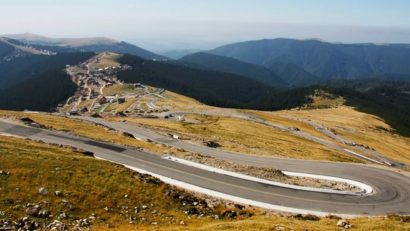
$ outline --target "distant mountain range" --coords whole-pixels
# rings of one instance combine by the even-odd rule
[[[392,80],[410,80],[410,44],[373,44],[369,43],[357,44],[350,44],[332,43],[316,40],[277,39],[250,41],[230,44],[207,51],[201,51],[189,49],[183,50],[171,50],[159,55],[131,44],[104,37],[86,38],[50,38],[28,33],[24,34],[4,35],[4,37],[16,40],[24,44],[28,44],[33,48],[39,50],[48,50],[54,52],[98,52],[109,51],[118,53],[135,55],[144,59],[166,61],[173,59],[184,64],[194,65],[199,68],[223,72],[244,76],[268,85],[278,87],[302,87],[320,83],[335,79],[343,79],[350,80],[370,78],[378,78]]]
[[[410,76],[410,46],[405,44],[386,44],[382,45],[368,44],[346,44],[330,43],[316,40],[271,39],[273,40],[264,40],[252,41],[230,44],[206,52],[212,54],[232,58],[264,67],[274,72],[289,83],[294,83],[303,85],[308,84],[312,78],[312,84],[319,80],[344,79],[360,79],[372,77],[389,78],[395,77],[400,78]]]
[[[137,82],[162,88],[192,97],[204,103],[217,106],[266,110],[274,110],[298,107],[308,102],[315,89],[321,88],[347,99],[347,103],[364,111],[381,116],[402,133],[410,134],[410,50],[407,44],[376,45],[372,44],[335,44],[314,40],[297,40],[283,39],[252,41],[223,46],[210,51],[191,54],[177,60],[172,60],[126,43],[104,38],[76,39],[53,39],[27,34],[0,38],[0,108],[19,110],[25,109],[49,111],[75,93],[76,86],[64,71],[65,65],[76,65],[85,61],[100,51],[110,51],[125,54],[119,61],[124,64],[129,64],[133,69],[118,73],[118,78],[126,82]]]
[[[267,84],[271,86],[280,87],[284,87],[288,84],[284,81],[276,74],[272,71],[264,67],[257,65],[240,61],[239,60],[222,56],[212,55],[212,54],[200,52],[190,55],[184,57],[178,60],[181,62],[195,65],[195,67],[202,68],[234,74],[241,75],[260,82]]]
[[[99,52],[108,51],[118,53],[125,53],[135,55],[145,59],[155,59],[160,60],[167,59],[166,57],[159,55],[129,43],[121,41],[117,41],[113,39],[101,37],[89,38],[50,38],[34,34],[27,33],[23,34],[11,34],[0,36],[1,37],[9,38],[17,40],[32,45],[37,45],[43,48],[47,48],[54,47],[54,49],[61,47],[67,49],[64,51],[76,51],[95,52]]]

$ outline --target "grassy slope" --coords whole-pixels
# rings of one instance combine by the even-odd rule
[[[134,93],[136,91],[132,85],[126,84],[122,84],[124,85],[113,85],[106,88],[104,88],[103,93],[104,96],[112,96],[118,94]],[[143,93],[142,91],[141,89],[141,93]]]
[[[98,140],[130,146],[140,148],[147,149],[155,152],[161,153],[167,149],[161,146],[141,141],[124,136],[121,135],[114,131],[111,131],[103,127],[99,126],[79,120],[75,119],[71,119],[59,116],[55,116],[47,114],[42,113],[36,114],[17,112],[7,111],[0,111],[0,117],[5,118],[21,118],[28,117],[36,122],[44,125],[52,129],[60,131],[70,132],[80,136],[88,137],[93,139]]]
[[[275,115],[303,119],[307,120],[310,119],[324,125],[339,134],[357,143],[369,145],[385,155],[389,157],[408,164],[410,163],[410,138],[396,134],[388,124],[379,117],[360,112],[351,107],[341,106],[342,107],[324,109],[308,110],[292,110],[276,112],[272,113]]]
[[[342,161],[357,161],[357,160],[336,151],[332,150],[310,141],[294,136],[288,133],[252,122],[234,118],[214,116],[189,116],[194,119],[202,122],[198,124],[188,123],[165,120],[159,120],[138,118],[128,119],[128,121],[160,129],[165,131],[182,133],[186,136],[199,140],[204,139],[216,139],[222,144],[222,148],[233,151],[256,154],[271,155],[307,159]],[[158,98],[156,105],[170,107],[176,110],[215,111],[224,114],[229,115],[229,109],[225,110],[203,104],[191,98],[177,94],[172,92],[166,91],[163,98]],[[276,122],[287,126],[296,127],[320,137],[326,139],[322,134],[316,131],[307,124],[279,117],[276,117]],[[271,118],[273,116],[263,112],[255,111],[243,111],[246,113],[253,113],[263,117],[267,116]],[[122,118],[114,118],[114,120],[125,120]]]
[[[138,207],[149,205],[149,211],[154,210],[167,214],[171,218],[163,218],[150,212],[135,214],[140,219],[136,222],[149,224],[154,221],[165,223],[172,220],[186,219],[186,215],[181,210],[179,204],[163,194],[166,188],[163,184],[158,185],[150,183],[145,183],[137,178],[134,173],[123,167],[82,155],[67,148],[59,148],[26,140],[8,137],[0,137],[0,155],[1,169],[10,172],[10,176],[0,176],[0,199],[0,211],[5,211],[6,217],[17,219],[23,217],[25,208],[21,207],[28,203],[38,203],[45,200],[49,202],[49,205],[43,206],[51,211],[55,215],[65,211],[70,217],[63,221],[70,221],[80,218],[86,218],[94,213],[98,216],[97,223],[124,224],[128,223],[125,216],[121,215],[121,206]],[[61,204],[62,198],[70,201],[74,206],[70,209]],[[40,187],[45,187],[50,192],[46,195],[41,195],[37,192]],[[52,194],[57,190],[62,191],[65,196],[57,197]],[[107,212],[104,207],[112,208],[111,212]],[[146,222],[142,222],[142,217],[146,218]],[[15,205],[21,206],[13,209]]]
[[[222,148],[227,150],[260,155],[272,155],[286,157],[305,159],[341,161],[358,161],[348,156],[335,151],[313,142],[267,126],[244,120],[235,118],[214,116],[199,116],[191,115],[187,117],[196,120],[200,123],[190,123],[173,121],[138,118],[126,119],[128,121],[146,125],[170,132],[176,132],[182,134],[186,137],[190,137],[196,140],[207,139],[215,140],[222,145]]]
[[[216,139],[222,144],[222,148],[229,150],[254,154],[273,155],[296,158],[341,161],[358,161],[350,157],[322,146],[313,142],[300,138],[294,136],[284,132],[255,123],[239,119],[223,117],[205,117],[198,116],[194,119],[198,119],[202,123],[196,124],[160,120],[144,119],[129,119],[130,121],[142,124],[178,132],[197,139]],[[64,131],[69,131],[81,136],[89,137],[94,139],[142,148],[156,152],[161,153],[168,150],[168,148],[144,142],[118,135],[117,133],[95,125],[78,120],[44,114],[31,114],[7,111],[0,111],[0,116],[16,118],[29,117],[39,123],[54,129]],[[215,108],[206,106],[188,98],[172,93],[167,93],[173,102],[174,106],[181,109],[189,105],[200,110],[215,110]],[[162,103],[168,103],[170,99],[160,99],[158,106]],[[301,127],[299,123],[294,125]],[[122,121],[124,118],[117,118]]]
[[[101,57],[99,62],[94,65],[92,65],[92,67],[97,69],[99,68],[103,68],[107,67],[116,66],[120,64],[116,61],[121,55],[115,53],[107,52],[108,53],[104,53],[99,57]]]
[[[340,230],[336,226],[337,220],[324,218],[319,221],[306,221],[279,215],[264,215],[258,214],[251,218],[242,218],[235,220],[215,220],[208,218],[189,218],[183,212],[179,203],[164,195],[167,186],[160,184],[145,183],[137,178],[135,174],[123,167],[82,155],[67,148],[59,148],[31,141],[1,136],[0,141],[0,155],[1,169],[10,172],[10,176],[0,176],[0,199],[0,211],[4,211],[5,215],[0,217],[17,219],[24,216],[24,208],[14,206],[29,203],[37,203],[45,200],[50,203],[43,207],[49,209],[54,215],[64,211],[70,216],[62,221],[68,223],[79,218],[85,218],[94,213],[98,216],[94,223],[97,230],[229,230],[274,230],[278,227],[284,227],[290,230]],[[356,230],[406,230],[410,229],[410,223],[405,223],[394,219],[380,218],[363,218],[350,220]],[[123,205],[133,207],[149,206],[146,212],[140,212],[136,214],[136,225],[130,225],[125,214],[121,209]],[[62,199],[69,200],[73,205],[72,209],[65,207],[60,203]],[[48,195],[41,195],[37,193],[39,187],[46,187],[49,191]],[[64,192],[64,197],[57,197],[53,195],[53,190],[60,190]],[[157,210],[162,215],[153,215],[152,210]],[[107,228],[106,224],[115,225],[115,229]],[[179,220],[184,220],[186,225],[179,225]],[[113,208],[110,212],[106,212],[105,207]],[[154,227],[151,222],[158,222]],[[168,224],[174,222],[178,225]]]

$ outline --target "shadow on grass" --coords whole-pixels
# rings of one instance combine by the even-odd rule
[[[396,134],[407,137],[410,137],[410,102],[403,102],[402,107],[398,107],[388,100],[384,100],[376,97],[372,97],[368,95],[350,95],[345,95],[346,105],[355,107],[358,111],[370,114],[372,114],[381,118],[389,125],[394,129]]]

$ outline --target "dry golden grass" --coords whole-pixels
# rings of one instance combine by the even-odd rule
[[[165,195],[166,186],[162,184],[145,183],[135,176],[133,172],[121,166],[89,157],[67,148],[60,148],[22,139],[0,136],[0,170],[11,172],[9,176],[0,175],[0,210],[5,212],[4,217],[16,219],[26,216],[24,206],[28,203],[38,203],[42,201],[48,201],[42,207],[50,210],[56,217],[61,211],[70,216],[62,221],[66,222],[81,218],[87,218],[93,213],[97,215],[97,223],[127,224],[129,220],[122,214],[123,206],[127,206],[133,211],[133,207],[149,206],[146,212],[134,214],[137,218],[136,224],[156,222],[163,224],[173,220],[178,221],[182,219],[186,220],[186,216],[183,212],[180,202],[175,201]],[[48,195],[41,195],[37,192],[41,186],[48,190]],[[168,218],[163,218],[156,214],[151,214],[153,210],[166,214]],[[61,203],[63,199],[69,201],[72,205],[72,209]],[[62,191],[64,196],[58,197],[54,195],[54,191]],[[147,221],[140,220],[143,216]],[[111,211],[105,211],[106,206]]]
[[[136,99],[132,98],[127,98],[125,103],[119,104],[118,105],[116,108],[117,113],[118,112],[122,112],[126,110],[132,105],[136,102]]]
[[[343,97],[334,95],[330,93],[320,89],[317,89],[311,97],[312,102],[308,104],[304,105],[304,107],[302,108],[309,109],[332,108],[336,107],[341,106],[345,103],[345,99]]]
[[[135,147],[146,149],[155,152],[161,153],[167,150],[167,148],[147,142],[141,141],[124,136],[121,135],[115,131],[111,131],[103,127],[95,125],[91,123],[85,122],[81,120],[73,119],[64,117],[41,113],[36,114],[8,111],[0,111],[0,117],[7,118],[17,119],[25,117],[28,117],[35,121],[48,127],[60,131],[71,132],[77,135],[97,140],[120,144]]]
[[[117,59],[122,56],[119,54],[109,52],[105,52],[101,54],[100,54],[99,58],[100,56],[99,62],[94,63],[93,62],[91,66],[97,69],[102,68],[116,66],[120,65],[120,64],[117,60]]]
[[[159,99],[156,104],[159,106],[165,106],[170,107],[174,110],[186,110],[205,109],[211,109],[215,107],[208,106],[199,102],[199,101],[193,99],[185,96],[168,91],[164,91],[164,98],[159,98]]]
[[[132,93],[136,92],[139,93],[143,93],[143,91],[138,89],[139,90],[134,89],[134,88],[132,85],[128,84],[117,84],[104,88],[103,93],[104,96],[116,95],[117,94]]]
[[[316,143],[270,127],[253,122],[241,119],[228,117],[210,116],[190,115],[189,118],[199,121],[198,123],[192,123],[153,119],[135,118],[127,118],[126,120],[132,122],[145,125],[169,132],[175,132],[180,134],[184,137],[188,137],[197,140],[215,140],[219,142],[223,149],[237,152],[254,154],[259,155],[264,155],[319,160],[342,161],[359,161],[347,155],[346,155],[325,147]],[[115,120],[121,120],[118,118],[111,118]]]
[[[47,200],[49,204],[43,206],[51,211],[54,216],[62,211],[72,216],[62,221],[69,222],[81,218],[85,218],[94,212],[97,216],[95,230],[220,230],[275,230],[279,227],[283,227],[287,230],[340,230],[336,225],[337,220],[333,219],[323,218],[318,221],[306,221],[278,215],[264,215],[258,214],[251,218],[243,218],[235,220],[215,220],[208,218],[189,218],[183,212],[180,204],[164,196],[165,185],[146,184],[135,178],[132,172],[120,166],[85,156],[67,148],[61,148],[22,139],[0,136],[0,169],[11,172],[9,176],[0,176],[0,199],[9,203],[0,203],[0,211],[5,211],[5,217],[16,219],[24,216],[24,208],[15,206],[19,204],[36,203]],[[406,223],[390,218],[360,218],[349,220],[353,225],[353,230],[410,230],[410,223]],[[137,214],[136,225],[131,225],[121,212],[122,206],[139,207],[143,205],[149,205],[148,212]],[[60,203],[63,198],[74,204],[71,210]],[[40,195],[37,190],[41,187],[46,187],[50,192],[46,195]],[[63,191],[64,197],[57,197],[52,194],[55,190]],[[150,212],[155,209],[165,216],[155,216]],[[115,228],[107,228],[106,223],[112,224]],[[180,220],[184,221],[187,225],[178,225]],[[110,212],[106,212],[105,207],[113,208]],[[176,220],[177,225],[168,224]],[[157,221],[158,225],[150,224]],[[142,222],[141,217],[147,219]]]
[[[85,100],[81,102],[80,103],[78,106],[78,108],[82,109],[83,108],[89,108],[92,104],[94,100],[90,99],[91,100]]]
[[[208,218],[190,218],[182,212],[180,202],[176,202],[164,195],[165,186],[145,183],[135,178],[133,173],[123,167],[79,154],[68,148],[58,148],[48,145],[16,138],[1,136],[0,141],[0,155],[1,169],[10,172],[10,176],[0,176],[1,187],[0,194],[2,201],[8,201],[8,204],[0,203],[0,211],[5,211],[5,216],[14,220],[24,216],[24,208],[16,206],[43,201],[50,202],[42,207],[49,209],[55,215],[65,211],[70,217],[62,220],[69,223],[75,219],[86,218],[93,213],[97,215],[95,230],[237,230],[274,230],[278,227],[283,227],[287,230],[339,230],[336,226],[337,220],[324,218],[318,221],[305,221],[278,215],[262,215],[258,213],[255,217],[235,220],[215,220]],[[352,230],[406,230],[410,229],[410,224],[387,218],[361,218],[350,220],[354,227]],[[136,225],[130,225],[125,217],[121,212],[123,206],[140,207],[143,205],[149,205],[148,212],[136,214]],[[40,195],[37,190],[41,187],[45,187],[50,192],[46,195]],[[74,205],[71,209],[61,203],[62,198],[69,201]],[[54,197],[53,192],[58,190],[63,192],[63,197]],[[165,216],[152,215],[152,210],[159,212]],[[111,224],[116,228],[107,228],[106,223]],[[178,225],[182,219],[186,225]],[[111,208],[110,212],[105,211],[105,207]],[[177,225],[171,225],[171,221],[176,221]],[[154,226],[150,222],[156,222],[159,224]]]
[[[331,129],[338,134],[348,139],[360,144],[369,145],[379,152],[391,158],[404,163],[410,164],[410,138],[405,137],[395,134],[391,127],[384,122],[381,118],[368,114],[356,111],[353,107],[342,106],[341,107],[326,109],[304,110],[291,110],[287,111],[273,112],[273,115],[285,117],[302,119],[306,120],[310,119]]]
[[[326,140],[331,140],[330,138],[324,135],[305,122],[287,118],[282,116],[279,116],[273,113],[262,111],[257,111],[243,110],[243,112],[248,114],[255,115],[265,120],[266,121],[276,124],[285,125],[283,126],[298,128],[302,131],[308,133]]]
[[[292,231],[317,231],[332,230],[337,231],[344,230],[336,225],[338,220],[336,219],[323,218],[318,221],[307,221],[276,215],[265,216],[260,215],[247,219],[226,221],[198,222],[194,222],[187,226],[166,226],[156,227],[154,230],[166,230],[171,231],[182,230],[189,231],[193,230],[206,231],[212,231],[216,230],[227,231],[234,231],[238,230],[249,231],[274,231],[279,230]],[[353,227],[348,230],[357,231],[406,231],[410,229],[410,223],[401,222],[393,219],[385,218],[358,218],[349,220]],[[117,231],[136,230],[153,230],[152,227],[147,226],[143,226],[136,228],[128,225],[118,226],[115,230]],[[112,230],[104,227],[99,227],[98,230]]]

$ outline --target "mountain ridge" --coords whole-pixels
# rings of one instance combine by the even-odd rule
[[[278,39],[269,39],[248,41],[226,45],[207,51],[210,53],[237,59],[241,61],[260,65],[271,69],[270,65],[279,61],[286,61],[301,67],[306,71],[315,76],[325,79],[335,79],[339,78],[352,79],[357,79],[361,77],[372,77],[376,75],[403,75],[410,74],[410,49],[406,49],[404,45],[384,44],[386,45],[364,44],[354,44],[332,43],[309,39],[310,40],[303,40],[285,39],[282,38]]]
[[[118,53],[126,53],[139,56],[145,59],[155,59],[162,60],[167,58],[145,49],[124,41],[118,41],[110,38],[102,37],[78,38],[51,38],[39,35],[28,33],[22,34],[7,34],[0,37],[4,37],[18,40],[25,43],[33,45],[49,46],[73,48],[78,51],[93,52],[99,52],[108,51]]]
[[[246,63],[236,59],[222,56],[215,55],[204,52],[200,52],[185,56],[177,61],[192,64],[212,70],[224,72],[244,76],[272,86],[280,87],[284,87],[288,84],[273,72],[267,68],[257,65],[249,63]]]

